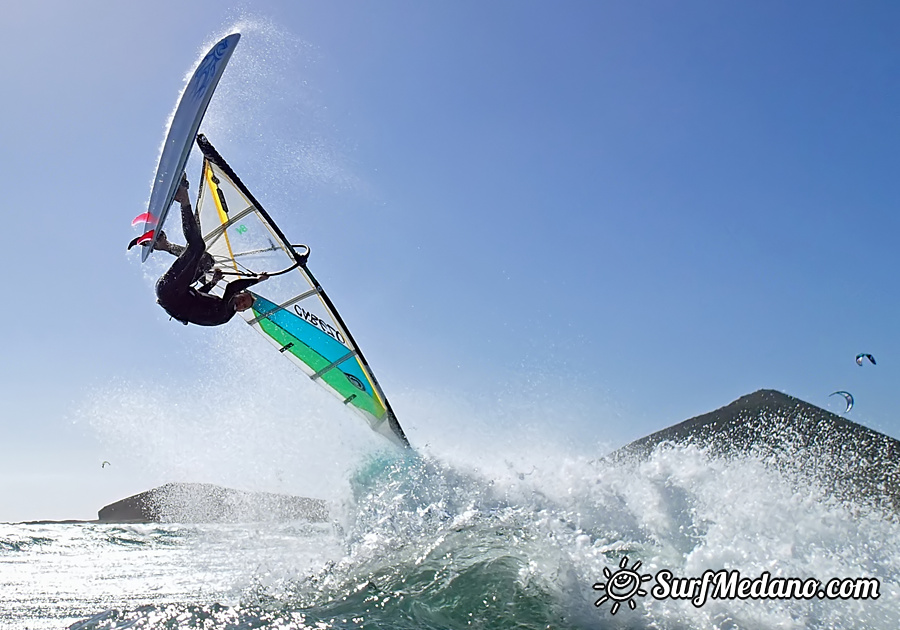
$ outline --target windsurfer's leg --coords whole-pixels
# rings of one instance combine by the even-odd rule
[[[185,237],[188,241],[188,248],[193,247],[202,248],[203,252],[198,264],[193,281],[199,280],[205,274],[211,271],[214,266],[214,259],[206,250],[206,245],[204,240],[203,240],[199,224],[199,218],[188,209],[182,208],[182,220],[185,231]]]
[[[186,207],[182,206],[182,220],[185,237],[188,242],[188,246],[202,247],[204,252],[198,265],[194,280],[195,281],[199,280],[203,275],[209,272],[213,269],[215,263],[213,258],[206,250],[205,242],[202,237],[198,215],[190,211],[190,206]]]
[[[182,222],[182,229],[189,248],[192,246],[199,247],[205,251],[205,244],[203,240],[199,224],[199,220],[195,216],[189,203],[181,206]]]
[[[162,276],[157,284],[158,294],[161,287],[166,287],[170,290],[186,290],[202,273],[201,268],[204,262],[210,262],[211,258],[206,251],[205,246],[199,227],[196,223],[190,204],[186,204],[181,207],[182,217],[182,224],[187,245],[168,271]]]
[[[167,237],[164,231],[161,231],[159,236],[154,246],[154,250],[165,251],[177,257],[181,255],[186,250],[185,246],[168,241]]]

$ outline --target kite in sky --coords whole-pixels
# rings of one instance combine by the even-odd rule
[[[847,406],[844,413],[849,412],[852,408],[854,403],[854,399],[852,395],[848,392],[844,391],[836,391],[829,395],[830,396],[839,395],[843,396],[846,401]]]

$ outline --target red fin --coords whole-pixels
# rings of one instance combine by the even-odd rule
[[[135,226],[139,224],[156,225],[158,220],[158,219],[148,212],[140,214],[132,220],[132,226]]]
[[[142,235],[132,240],[129,244],[127,248],[129,250],[136,245],[150,242],[153,238],[155,231],[151,229]]]

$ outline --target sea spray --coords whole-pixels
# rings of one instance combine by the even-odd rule
[[[616,463],[565,462],[560,473],[543,471],[539,482],[515,480],[494,481],[444,468],[439,462],[412,458],[386,463],[381,474],[374,474],[372,461],[354,481],[356,509],[347,536],[347,554],[341,561],[296,584],[287,607],[350,616],[373,624],[415,628],[462,627],[473,621],[481,627],[697,627],[779,627],[820,628],[865,626],[887,628],[898,622],[898,524],[881,513],[830,499],[806,479],[793,479],[756,457],[717,457],[699,448],[662,446],[645,462]],[[688,602],[645,598],[615,616],[593,604],[598,596],[590,587],[624,556],[640,562],[649,575],[664,570],[683,576],[702,576],[705,571],[727,569],[749,575],[814,578],[823,582],[833,577],[871,577],[882,583],[879,599],[857,602],[814,599],[706,601],[700,609]],[[514,505],[508,501],[512,494],[522,499],[521,485],[527,485],[532,499]]]

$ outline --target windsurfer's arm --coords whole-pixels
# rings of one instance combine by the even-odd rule
[[[213,275],[209,282],[206,283],[199,287],[197,290],[202,293],[207,293],[222,279],[223,275],[222,270],[218,268],[214,270]]]
[[[264,273],[254,278],[246,278],[234,281],[228,284],[223,295],[222,299],[228,301],[238,293],[264,280],[268,279],[269,275]]]

